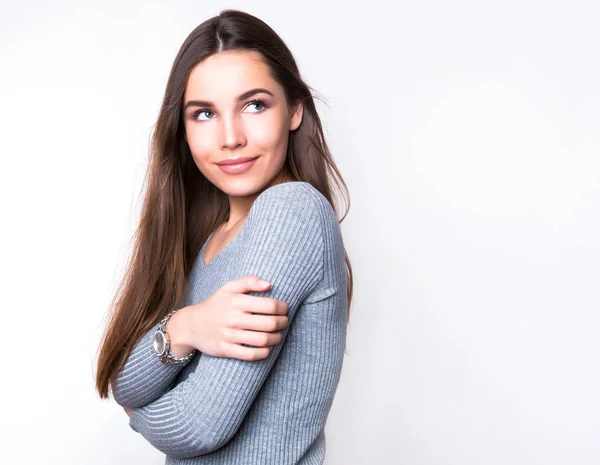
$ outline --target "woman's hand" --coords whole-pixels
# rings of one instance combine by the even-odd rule
[[[266,292],[270,287],[269,283],[261,284],[257,276],[248,276],[243,278],[226,283],[205,301],[183,308],[172,316],[167,324],[167,331],[171,339],[171,350],[175,356],[185,356],[194,348],[205,354],[217,357],[222,357],[253,361],[267,358],[273,345],[279,344],[282,339],[281,330],[288,326],[287,303],[271,298],[245,295],[248,291]],[[245,347],[244,344],[249,345],[256,347]]]

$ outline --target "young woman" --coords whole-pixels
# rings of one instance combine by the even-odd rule
[[[349,207],[347,188],[331,157],[309,87],[302,81],[293,56],[279,36],[260,19],[240,11],[226,10],[197,27],[184,42],[174,62],[153,137],[146,192],[132,257],[114,302],[99,354],[96,386],[102,399],[110,392],[130,416],[130,426],[166,455],[166,464],[322,464],[325,452],[324,428],[341,373],[352,290],[352,271],[343,243],[332,192],[342,192]]]

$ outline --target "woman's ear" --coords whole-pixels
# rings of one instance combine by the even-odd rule
[[[300,125],[302,121],[303,115],[303,104],[301,101],[293,107],[291,116],[290,127],[290,131],[295,131]]]

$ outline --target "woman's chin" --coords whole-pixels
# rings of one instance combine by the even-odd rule
[[[221,191],[231,197],[246,197],[251,196],[262,190],[265,184],[267,184],[256,178],[256,176],[231,176],[230,178],[221,180],[218,186]]]

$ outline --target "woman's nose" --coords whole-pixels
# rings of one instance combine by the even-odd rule
[[[221,149],[232,149],[246,144],[246,137],[242,121],[235,117],[231,117],[227,118],[223,118],[222,138]]]

